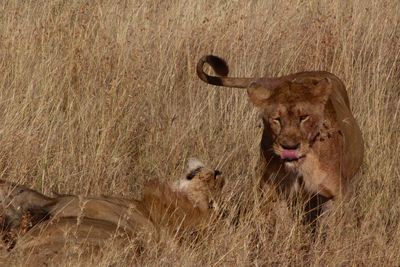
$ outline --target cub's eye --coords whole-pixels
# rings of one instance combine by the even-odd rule
[[[193,170],[192,170],[186,175],[186,179],[189,180],[191,180],[201,171],[202,167],[198,167],[200,168],[197,168]]]
[[[303,122],[309,119],[309,115],[304,115],[300,116],[300,122]]]

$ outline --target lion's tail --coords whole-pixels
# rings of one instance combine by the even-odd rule
[[[229,69],[227,64],[225,60],[216,56],[212,55],[206,55],[201,58],[198,62],[197,67],[197,74],[201,80],[209,84],[220,86],[242,88],[248,88],[253,81],[257,80],[254,78],[241,78],[225,77],[229,74]],[[209,64],[213,69],[218,76],[211,76],[205,73],[203,69],[205,63]]]

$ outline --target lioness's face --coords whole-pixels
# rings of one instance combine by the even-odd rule
[[[283,160],[287,162],[295,162],[305,157],[317,135],[322,125],[325,104],[327,99],[327,95],[315,94],[313,90],[316,85],[312,84],[305,85],[305,84],[287,82],[276,88],[275,88],[262,107],[262,115],[265,127],[265,130],[269,132],[272,143],[273,152]]]

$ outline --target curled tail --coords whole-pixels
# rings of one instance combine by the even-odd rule
[[[212,55],[206,55],[199,60],[196,68],[198,77],[203,81],[209,84],[220,86],[242,88],[248,88],[251,83],[256,79],[253,78],[239,78],[225,77],[229,74],[229,69],[227,64],[225,60],[216,56]],[[218,76],[212,76],[205,73],[203,69],[205,63],[209,64]]]

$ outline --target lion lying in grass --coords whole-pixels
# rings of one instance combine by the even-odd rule
[[[144,185],[143,196],[140,200],[109,197],[87,197],[72,195],[61,195],[51,198],[20,185],[2,181],[0,185],[0,195],[2,202],[2,218],[3,239],[11,250],[15,245],[15,250],[32,252],[32,263],[46,261],[50,255],[54,255],[62,251],[66,243],[73,243],[87,246],[98,247],[108,240],[117,238],[123,241],[145,234],[147,238],[156,238],[161,230],[175,236],[188,232],[192,233],[200,230],[207,224],[214,210],[214,204],[221,192],[224,181],[219,175],[219,171],[209,169],[196,159],[190,159],[188,165],[187,173],[182,179],[174,183],[151,180]]]

